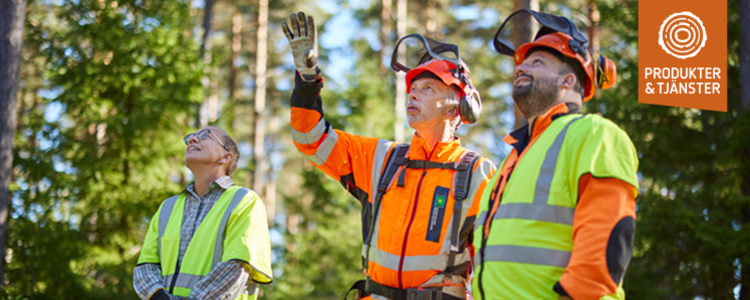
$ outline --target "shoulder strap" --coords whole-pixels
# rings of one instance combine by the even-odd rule
[[[367,218],[367,233],[363,240],[366,248],[365,252],[365,256],[363,260],[363,268],[367,271],[369,258],[369,252],[372,236],[374,229],[374,223],[378,215],[380,206],[380,202],[389,184],[394,177],[400,165],[406,164],[406,155],[409,149],[410,144],[397,144],[389,153],[389,157],[385,165],[384,171],[382,175],[376,191],[373,196],[373,214]]]
[[[447,264],[447,268],[445,270],[445,280],[452,280],[455,267],[455,257],[459,250],[460,223],[462,212],[463,202],[467,197],[474,166],[481,157],[477,153],[467,149],[461,159],[459,171],[456,177],[454,185],[454,199],[455,199],[452,219],[451,242],[450,251]]]

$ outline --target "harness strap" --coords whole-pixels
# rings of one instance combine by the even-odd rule
[[[368,295],[375,294],[383,296],[393,300],[464,300],[464,298],[460,298],[449,294],[443,293],[441,289],[426,288],[428,289],[420,288],[399,289],[382,285],[369,278],[365,278],[367,279],[358,281],[347,291],[347,295],[353,290],[357,291],[358,295],[360,298]]]
[[[363,259],[363,269],[367,271],[369,262],[369,255],[372,237],[374,230],[374,223],[378,216],[380,207],[381,200],[389,184],[395,175],[395,173],[398,169],[398,165],[406,162],[405,156],[409,149],[409,144],[400,144],[391,149],[391,150],[383,175],[377,188],[377,192],[373,196],[373,214],[368,221],[368,232],[364,239],[364,243],[366,247],[365,256]]]
[[[455,258],[459,251],[460,221],[462,213],[463,203],[467,196],[470,183],[471,183],[471,177],[474,166],[481,156],[476,153],[467,149],[461,160],[461,165],[466,167],[459,171],[456,177],[454,192],[454,196],[455,200],[452,220],[451,243],[447,264],[447,268],[445,270],[445,280],[451,281],[454,273]]]
[[[432,161],[422,160],[409,160],[407,166],[408,168],[429,169],[446,169],[462,171],[467,169],[467,165],[460,164],[457,162],[445,162],[441,163]]]

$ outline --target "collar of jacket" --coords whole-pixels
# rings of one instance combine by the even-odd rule
[[[457,161],[463,151],[460,142],[460,138],[454,136],[453,141],[442,142],[438,142],[434,149],[423,139],[421,138],[415,133],[412,139],[408,155],[409,159],[414,160],[425,160],[437,162],[446,162]]]
[[[531,136],[529,133],[528,124],[512,132],[502,139],[508,144],[514,147],[517,153],[522,153],[531,141],[541,135],[552,122],[558,118],[567,114],[580,113],[580,108],[577,104],[571,103],[561,103],[553,106],[535,119],[532,125]]]

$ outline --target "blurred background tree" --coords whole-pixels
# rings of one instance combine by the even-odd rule
[[[501,138],[525,121],[513,108],[511,80],[514,61],[496,54],[490,42],[500,22],[516,8],[528,7],[569,17],[592,38],[592,45],[617,62],[619,77],[616,88],[601,92],[583,108],[613,120],[630,134],[641,157],[636,250],[624,283],[630,299],[750,299],[750,266],[750,209],[750,93],[738,78],[750,78],[750,29],[750,1],[728,0],[728,45],[729,111],[725,113],[637,104],[638,0],[518,0],[501,2],[482,0],[325,0],[304,2],[285,0],[240,2],[231,0],[30,0],[26,6],[20,66],[10,179],[4,278],[0,299],[135,299],[131,280],[146,225],[162,200],[180,191],[193,177],[182,164],[182,136],[208,124],[224,128],[237,140],[241,155],[235,182],[255,189],[267,204],[273,247],[274,283],[261,289],[265,299],[339,299],[354,281],[361,279],[359,205],[341,186],[305,161],[291,142],[289,111],[294,65],[280,24],[300,9],[316,18],[325,86],[322,94],[327,118],[335,127],[351,133],[409,142],[414,132],[405,125],[403,74],[394,74],[389,64],[397,37],[413,32],[457,44],[484,101],[484,113],[479,123],[458,130],[463,143],[498,162],[509,152]],[[505,39],[526,38],[536,30],[530,21],[511,29]]]

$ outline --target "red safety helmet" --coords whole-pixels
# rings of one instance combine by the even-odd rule
[[[415,68],[407,72],[405,78],[407,86],[407,91],[411,90],[411,86],[412,82],[416,77],[424,72],[430,72],[436,76],[445,84],[449,86],[454,85],[459,88],[462,92],[461,96],[471,93],[471,91],[469,87],[471,83],[468,68],[464,67],[466,71],[465,74],[468,84],[463,82],[456,76],[458,67],[454,64],[450,62],[431,59],[419,65]]]
[[[530,51],[535,48],[542,47],[553,50],[579,64],[585,73],[585,78],[579,78],[584,85],[582,93],[585,102],[593,97],[596,87],[603,89],[610,89],[616,82],[616,67],[614,62],[600,54],[598,62],[592,61],[591,56],[586,48],[588,44],[588,40],[577,29],[573,22],[563,17],[534,11],[527,9],[521,9],[511,14],[502,24],[498,30],[493,41],[495,49],[501,54],[514,56],[516,65],[523,63]],[[500,39],[502,29],[515,15],[530,15],[542,25],[534,40],[521,45],[516,49]]]

